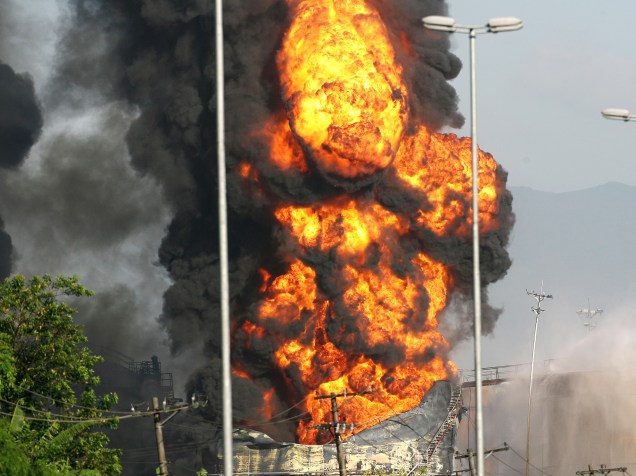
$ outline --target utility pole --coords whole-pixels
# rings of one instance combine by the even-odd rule
[[[155,431],[158,451],[160,474],[160,476],[168,476],[168,470],[163,439],[161,416],[157,397],[153,397],[152,401],[153,403],[153,416],[155,424]]]
[[[476,475],[475,474],[475,470],[474,453],[472,449],[468,449],[467,455],[468,457],[468,462],[470,474],[472,476]]]
[[[469,467],[470,476],[475,476],[476,472],[475,463],[475,453],[472,449],[468,449],[466,453],[464,454],[455,453],[455,459],[462,459],[467,458]],[[490,450],[484,451],[484,456],[487,457],[494,452],[505,451],[509,449],[508,445],[504,442],[502,447]]]
[[[604,465],[600,465],[600,469],[592,469],[590,464],[588,466],[588,470],[577,471],[576,474],[577,476],[590,475],[599,474],[606,475],[612,472],[620,472],[624,474],[628,471],[626,467],[612,468],[608,468]]]
[[[346,463],[344,450],[342,446],[342,440],[341,433],[346,430],[348,426],[351,432],[354,428],[354,424],[348,425],[339,421],[337,401],[337,398],[344,397],[349,397],[374,393],[373,391],[366,391],[355,393],[348,393],[345,388],[344,393],[338,394],[332,393],[329,395],[318,395],[314,397],[317,399],[325,399],[329,398],[331,402],[332,422],[317,425],[313,425],[312,428],[325,429],[332,429],[334,436],[336,445],[337,457],[339,469],[339,476],[346,476]]]
[[[336,397],[337,394],[331,393],[330,400],[331,398],[332,413],[332,417],[334,425],[334,429],[336,445],[339,470],[340,476],[346,476],[346,466],[345,455],[342,446],[342,441],[340,431],[338,412]]]
[[[169,476],[163,437],[162,426],[181,411],[191,408],[196,408],[207,405],[207,399],[202,403],[200,403],[197,396],[193,394],[191,400],[191,404],[183,403],[179,403],[178,406],[171,408],[166,408],[167,403],[165,397],[164,399],[161,410],[159,406],[158,397],[152,397],[153,411],[153,416],[158,453],[159,463],[159,476]],[[168,411],[173,412],[161,422],[161,414]],[[131,410],[135,411],[135,406],[133,405]]]
[[[533,345],[530,376],[529,385],[528,405],[527,424],[526,447],[526,453],[525,476],[529,476],[530,454],[530,431],[531,427],[532,387],[534,367],[534,363],[536,346],[537,335],[539,316],[541,312],[545,311],[545,309],[541,308],[541,302],[547,298],[553,298],[552,294],[543,294],[543,283],[542,281],[541,290],[539,293],[533,291],[526,291],[528,295],[532,296],[537,302],[536,306],[531,308],[531,309],[535,315],[535,325]]]

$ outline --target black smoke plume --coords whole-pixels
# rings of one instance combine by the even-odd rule
[[[0,158],[0,166],[6,168],[17,168],[22,162],[33,144],[37,141],[43,124],[43,120],[39,105],[35,95],[33,83],[29,76],[16,74],[10,66],[0,63],[0,145],[1,149]]]
[[[4,231],[4,224],[0,217],[0,279],[3,279],[9,276],[11,271],[11,260],[13,249],[11,238],[9,234]]]
[[[38,138],[43,124],[43,120],[31,78],[27,75],[16,74],[10,66],[0,62],[0,169],[15,169],[20,166],[31,148]],[[6,277],[11,273],[13,249],[11,237],[4,229],[3,221],[0,216],[0,280]]]
[[[219,420],[220,410],[219,270],[217,193],[213,6],[211,0],[72,0],[75,23],[65,40],[64,62],[59,72],[59,80],[138,107],[139,113],[125,138],[133,164],[139,174],[152,176],[159,182],[174,214],[159,250],[160,263],[167,269],[173,285],[166,291],[160,321],[168,333],[171,350],[176,355],[198,348],[202,349],[202,364],[193,374],[187,389],[206,393],[212,399],[207,411],[210,420]],[[254,0],[243,2],[225,2],[226,134],[227,151],[230,253],[230,290],[234,317],[249,316],[250,306],[258,300],[259,266],[284,273],[277,251],[284,244],[273,229],[272,209],[280,203],[304,204],[343,193],[343,189],[315,173],[308,176],[284,174],[266,164],[267,147],[252,134],[267,118],[284,112],[274,60],[289,20],[289,6],[282,0]],[[428,35],[422,30],[420,17],[446,13],[446,3],[437,0],[413,1],[373,0],[399,45],[403,34],[413,51],[398,47],[398,58],[405,58],[405,80],[411,93],[410,113],[433,128],[461,126],[463,119],[457,108],[457,94],[447,82],[459,73],[462,63],[450,52],[446,35]],[[512,221],[509,193],[502,194],[503,228],[483,238],[482,246],[484,285],[501,278],[511,263],[505,250]],[[471,245],[458,239],[432,241],[427,250],[436,258],[449,263],[458,282],[459,295],[469,296]],[[235,381],[235,417],[242,419],[258,417],[249,413],[260,403],[260,392],[243,378]],[[392,191],[390,181],[382,183],[380,176],[357,193],[373,195],[393,208],[414,199]],[[261,342],[247,364],[259,378],[268,379],[272,348]],[[262,190],[246,190],[237,170],[243,160],[253,165],[264,182]],[[420,229],[406,249],[433,237]],[[338,265],[324,262],[323,288],[329,290],[328,271]],[[492,329],[497,311],[484,313],[492,318],[484,329]],[[97,41],[106,47],[96,51],[84,46]],[[290,437],[291,427],[280,431],[280,437]],[[58,101],[74,100],[61,94]],[[235,351],[235,358],[241,358],[241,348]],[[505,180],[504,170],[497,171]]]

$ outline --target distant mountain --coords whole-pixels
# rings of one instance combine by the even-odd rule
[[[601,327],[604,321],[622,317],[632,309],[636,310],[636,255],[634,251],[636,232],[636,188],[618,183],[609,183],[597,187],[573,192],[559,193],[542,192],[523,187],[511,187],[516,222],[509,247],[513,263],[506,277],[489,288],[490,303],[504,309],[493,334],[483,340],[483,366],[530,362],[535,320],[531,308],[536,302],[526,294],[526,289],[539,291],[543,280],[545,292],[553,294],[554,298],[543,302],[541,306],[547,310],[540,315],[536,360],[556,358],[563,349],[586,337],[588,330],[575,311],[588,306],[604,309],[601,319],[594,321]],[[460,367],[472,367],[472,342],[458,348],[454,357]]]

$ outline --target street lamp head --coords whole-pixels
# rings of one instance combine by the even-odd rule
[[[627,121],[634,120],[636,119],[636,116],[630,114],[630,112],[626,109],[608,108],[601,111],[601,115],[607,119]]]
[[[517,18],[511,17],[493,18],[485,25],[478,25],[474,26],[464,25],[458,25],[452,17],[433,15],[422,18],[423,26],[428,29],[453,33],[458,31],[464,33],[470,32],[479,33],[491,32],[494,33],[519,30],[523,27],[523,22]]]
[[[433,15],[422,18],[423,25],[427,28],[433,30],[441,31],[452,32],[456,31],[456,24],[454,19],[446,16]]]
[[[523,23],[520,19],[513,17],[504,17],[500,18],[496,18],[490,19],[487,26],[489,31],[493,33],[503,32],[508,31],[515,31],[520,29],[523,27]]]

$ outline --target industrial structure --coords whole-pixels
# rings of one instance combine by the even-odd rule
[[[345,467],[339,468],[336,444],[316,445],[307,445],[277,442],[263,433],[247,430],[234,431],[234,469],[237,474],[247,475],[268,474],[334,474],[345,472],[349,475],[362,474],[421,474],[450,473],[453,468],[457,423],[461,412],[461,385],[455,385],[448,381],[438,381],[424,397],[419,406],[409,411],[399,414],[349,437],[343,443]]]

